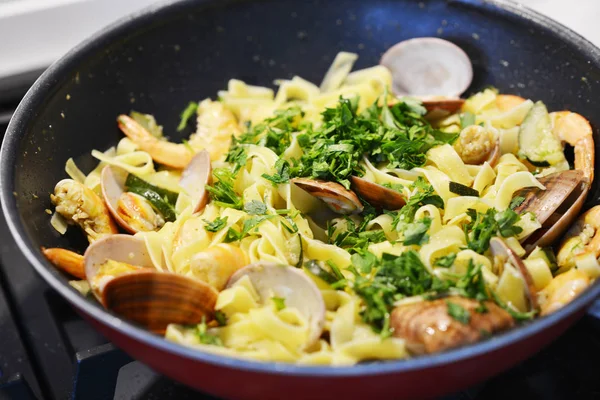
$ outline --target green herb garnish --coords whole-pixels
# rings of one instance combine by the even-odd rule
[[[213,176],[218,180],[211,186],[206,186],[206,189],[214,203],[223,207],[229,207],[240,210],[243,208],[243,202],[242,197],[237,194],[234,189],[234,174],[229,170],[225,168],[217,168],[213,170]]]
[[[280,158],[276,162],[274,166],[276,172],[274,175],[262,174],[262,177],[270,181],[275,185],[282,184],[289,182],[290,178],[290,166],[288,162]]]
[[[196,102],[189,102],[188,104],[180,116],[180,122],[177,128],[177,131],[181,131],[185,129],[187,125],[189,120],[192,116],[196,114],[198,107],[198,103]]]
[[[244,204],[244,211],[251,215],[263,215],[267,213],[267,208],[265,204],[264,203],[257,200],[253,200]]]
[[[404,230],[404,238],[403,245],[422,245],[428,242],[429,238],[427,232],[431,225],[432,219],[427,217],[423,218],[423,219],[407,224]]]
[[[216,232],[220,230],[226,226],[227,221],[228,217],[218,217],[213,221],[211,222],[204,220],[206,222],[205,229],[206,231],[211,232]]]
[[[465,325],[469,323],[471,316],[468,310],[458,304],[454,303],[450,301],[446,301],[447,307],[447,311],[448,315],[457,321]]]
[[[214,312],[214,317],[217,322],[219,325],[220,326],[225,326],[227,323],[227,318],[225,314],[222,311],[218,310]]]
[[[204,315],[201,323],[197,325],[197,333],[200,343],[209,345],[224,346],[221,340],[218,336],[208,333],[206,321]]]
[[[443,267],[443,268],[447,268],[451,267],[455,260],[457,256],[456,253],[452,253],[438,258],[434,261],[434,266]]]
[[[273,302],[277,310],[280,311],[286,308],[285,301],[285,299],[284,298],[276,297],[272,297],[271,299]]]
[[[257,227],[264,221],[275,216],[276,215],[262,215],[246,219],[244,222],[243,227],[241,232],[231,228],[229,228],[223,242],[228,243],[233,242],[241,240],[248,235]]]
[[[509,207],[512,210],[516,209],[518,207],[525,201],[525,197],[521,196],[515,196],[511,201]]]
[[[484,213],[480,213],[473,209],[469,209],[467,212],[472,221],[464,226],[466,238],[467,238],[468,248],[482,255],[489,247],[489,242],[493,236],[500,235],[504,237],[508,237],[516,235],[522,232],[522,228],[515,225],[520,219],[520,216],[512,210],[507,209],[498,213],[495,209],[491,208]]]

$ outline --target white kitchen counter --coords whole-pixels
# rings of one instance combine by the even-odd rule
[[[156,2],[156,0],[0,0],[0,78],[44,68],[82,40],[119,18]],[[600,0],[521,0],[521,3],[549,16],[559,21],[600,46]]]

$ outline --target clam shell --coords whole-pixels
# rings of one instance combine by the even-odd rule
[[[325,306],[321,292],[310,278],[294,267],[263,262],[249,265],[233,273],[226,287],[230,287],[243,277],[247,275],[264,303],[274,296],[285,298],[286,306],[295,308],[306,317],[310,325],[310,331],[306,346],[307,347],[316,342],[322,334],[325,321]]]
[[[351,176],[352,189],[362,198],[375,207],[391,211],[401,209],[406,203],[406,199],[401,194],[396,191],[381,185],[369,181],[355,176]]]
[[[103,168],[101,176],[101,187],[103,197],[109,212],[119,226],[129,233],[135,234],[139,231],[122,218],[118,211],[118,203],[121,196],[124,192],[124,188],[128,172],[122,169],[109,166]]]
[[[106,308],[127,319],[135,322],[155,333],[163,334],[169,324],[193,325],[212,319],[218,293],[215,289],[203,282],[181,275],[151,271],[141,271],[136,273],[124,275],[115,278],[106,284],[102,293],[102,301]]]
[[[115,234],[101,239],[92,243],[87,249],[84,255],[84,262],[85,274],[95,296],[102,302],[101,292],[108,281],[115,278],[110,276],[102,277],[100,281],[96,283],[96,276],[100,270],[100,267],[109,260],[125,263],[135,268],[155,268],[144,241],[131,235],[119,234]]]
[[[212,172],[210,154],[205,149],[195,155],[183,171],[180,180],[180,185],[188,195],[190,195],[192,199],[192,209],[194,213],[200,211],[206,206],[209,197],[205,187],[212,183]]]
[[[453,43],[442,39],[430,37],[408,39],[395,45],[386,51],[381,59],[380,64],[391,70],[393,82],[393,92],[399,96],[405,95],[416,96],[441,95],[451,97],[457,97],[469,87],[473,78],[473,69],[470,59],[464,51]]]
[[[540,183],[545,186],[546,190],[535,188],[526,188],[516,193],[515,196],[522,196],[526,199],[514,210],[518,213],[533,212],[543,227],[524,240],[523,245],[528,253],[538,246],[544,247],[553,244],[569,227],[579,213],[589,190],[589,185],[581,170],[570,170],[556,173],[539,178]]]
[[[325,202],[330,209],[339,214],[349,214],[362,212],[364,208],[362,204],[354,192],[346,189],[340,183],[304,178],[294,178],[292,182],[313,196]]]
[[[537,299],[537,292],[534,285],[533,280],[527,268],[521,259],[503,240],[498,237],[495,237],[490,240],[490,248],[491,252],[494,257],[500,257],[503,261],[507,261],[514,266],[521,275],[525,283],[526,291],[526,295],[529,301],[530,309],[533,310],[539,310],[539,305]]]

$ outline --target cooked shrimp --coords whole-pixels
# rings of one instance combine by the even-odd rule
[[[567,272],[554,277],[548,286],[541,291],[540,294],[542,301],[542,315],[546,315],[555,311],[567,304],[588,287],[590,283],[590,279],[586,273],[580,270],[573,268]]]
[[[190,262],[190,268],[193,276],[209,284],[219,291],[225,288],[227,282],[232,274],[249,263],[245,254],[239,247],[229,244],[222,243],[210,247],[205,250],[194,255]]]
[[[586,253],[593,253],[596,258],[600,255],[600,236],[599,232],[600,226],[600,205],[592,208],[580,216],[575,223],[567,232],[564,239],[559,248],[557,255],[557,261],[560,268],[565,269],[571,268],[575,266],[576,257],[580,257]]]
[[[457,141],[454,144],[455,149],[465,163],[470,164],[481,164],[485,161],[490,159],[490,156],[494,155],[494,151],[498,144],[496,136],[492,130],[478,125],[470,125],[462,130]]]
[[[488,312],[480,313],[475,310],[481,305],[475,300],[457,296],[452,296],[447,298],[430,301],[426,301],[399,306],[394,309],[391,316],[391,325],[394,331],[394,336],[404,338],[413,353],[433,353],[475,342],[482,338],[486,334],[490,334],[510,328],[514,325],[513,319],[509,314],[491,301],[484,302]],[[448,303],[453,303],[467,311],[470,316],[467,323],[459,322],[448,314]]]
[[[527,100],[519,96],[513,95],[500,94],[496,98],[495,102],[497,107],[501,112],[505,112],[510,110],[518,106]]]
[[[591,183],[594,177],[594,169],[595,151],[592,128],[587,120],[579,114],[567,111],[555,112],[550,114],[554,124],[553,128],[556,135],[563,141],[574,147],[574,165],[575,169],[581,170]]]
[[[68,223],[74,223],[80,226],[86,235],[90,243],[105,236],[117,233],[118,231],[116,226],[112,220],[105,204],[101,198],[93,191],[82,184],[71,179],[65,179],[58,182],[54,190],[54,194],[50,196],[53,203],[56,207],[56,211],[66,219]]]
[[[210,153],[210,157],[213,161],[221,159],[228,151],[231,143],[232,136],[236,137],[240,135],[241,131],[234,115],[222,102],[213,101],[206,99],[198,105],[198,116],[197,120],[198,126],[198,131],[190,136],[189,144],[194,148],[205,149]]]
[[[72,251],[60,248],[42,248],[42,252],[49,261],[59,269],[71,275],[80,279],[86,279],[84,264],[84,257]]]
[[[126,115],[120,115],[118,118],[118,125],[122,132],[130,139],[139,146],[141,150],[147,152],[155,162],[174,168],[181,169],[185,168],[192,158],[194,153],[190,148],[183,144],[179,144],[160,139],[154,136],[141,125],[133,119]]]

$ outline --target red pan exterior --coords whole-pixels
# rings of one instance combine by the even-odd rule
[[[100,332],[134,358],[143,362],[158,372],[203,392],[230,399],[249,400],[279,400],[285,392],[285,399],[294,400],[319,399],[328,400],[339,398],[347,400],[373,398],[413,399],[418,398],[430,398],[459,391],[484,380],[503,371],[533,355],[560,335],[584,314],[583,310],[572,314],[558,323],[524,340],[516,341],[505,347],[453,363],[399,374],[393,373],[364,377],[311,377],[250,372],[237,369],[219,367],[176,355],[142,343],[109,327],[79,310],[81,314]]]

